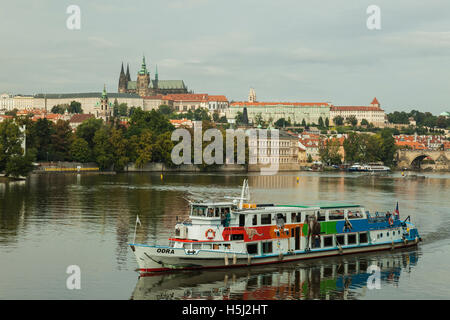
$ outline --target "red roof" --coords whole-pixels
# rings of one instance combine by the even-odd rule
[[[376,97],[375,97],[371,103],[371,104],[375,104],[379,105],[379,103]]]
[[[164,99],[178,101],[207,101],[208,99],[208,94],[170,94],[165,96],[164,95]]]
[[[379,107],[365,106],[332,106],[330,110],[331,111],[382,111],[382,109],[378,108]]]
[[[73,115],[69,122],[72,123],[80,123],[88,119],[93,118],[94,118],[94,115],[92,114],[77,114]]]
[[[228,98],[227,100],[226,96],[222,95],[209,95],[208,97],[208,101],[215,101],[228,102]]]
[[[235,102],[230,104],[232,105],[230,106],[269,106],[276,105],[297,106],[321,106],[325,107],[330,106],[330,104],[325,102],[310,102],[306,103],[298,102]]]

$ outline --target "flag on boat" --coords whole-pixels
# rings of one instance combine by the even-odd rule
[[[399,217],[399,211],[398,202],[397,200],[396,208],[394,212],[394,213],[398,219]]]

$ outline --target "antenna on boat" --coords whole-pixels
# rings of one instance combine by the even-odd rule
[[[246,200],[250,200],[250,193],[249,189],[248,180],[246,179],[244,179],[241,192],[241,196],[239,197],[230,197],[226,196],[223,198],[232,199],[233,199],[233,203],[236,203],[238,199],[239,201],[239,209],[242,209],[243,207],[243,201]]]

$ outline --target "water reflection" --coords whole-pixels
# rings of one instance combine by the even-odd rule
[[[398,286],[402,273],[408,273],[416,266],[419,256],[417,249],[410,249],[396,252],[382,254],[372,254],[322,259],[314,262],[288,263],[272,266],[243,268],[223,270],[169,273],[163,274],[151,274],[139,277],[138,281],[131,298],[135,300],[185,299],[244,300],[275,300],[344,299],[359,299],[364,297],[368,289],[367,284],[370,274],[366,272],[369,266],[375,265],[380,268],[381,289],[385,286]]]

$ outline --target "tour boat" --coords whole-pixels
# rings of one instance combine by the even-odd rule
[[[243,203],[249,199],[248,183],[245,179],[240,197],[227,202],[202,202],[190,203],[189,219],[175,225],[174,236],[170,238],[168,245],[153,245],[133,243],[129,244],[135,255],[141,273],[176,270],[210,268],[222,268],[251,266],[372,251],[389,250],[417,245],[421,238],[416,227],[411,222],[409,216],[402,221],[397,209],[392,213],[369,213],[362,205],[348,204],[320,205],[315,206],[262,204]]]
[[[385,166],[375,163],[373,164],[361,165],[357,163],[348,168],[347,171],[354,172],[388,172],[392,170],[389,167]]]

